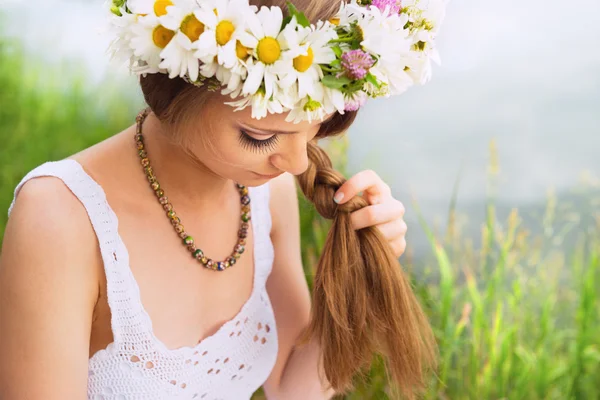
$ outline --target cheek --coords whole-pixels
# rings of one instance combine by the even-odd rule
[[[198,147],[200,151],[198,152],[200,160],[207,160],[215,169],[226,170],[238,169],[255,170],[258,165],[259,171],[263,170],[262,166],[268,163],[269,158],[269,154],[243,147],[239,140],[239,133],[227,131],[213,134],[205,140],[201,139]]]

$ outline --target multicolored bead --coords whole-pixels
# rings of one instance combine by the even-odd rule
[[[238,233],[238,237],[241,238],[246,238],[248,234],[248,231],[243,229],[240,229]]]
[[[165,194],[164,190],[159,188],[159,189],[155,191],[156,196],[159,198],[163,197]]]
[[[247,222],[251,219],[250,213],[243,213],[241,217],[242,221]]]
[[[181,233],[184,232],[184,226],[181,224],[179,224],[175,226],[175,231],[176,229],[177,233]]]
[[[164,210],[168,212],[172,210],[173,210],[173,206],[169,203],[163,205]]]
[[[193,254],[194,258],[201,260],[204,256],[204,254],[201,249],[197,249]]]
[[[244,252],[245,248],[243,245],[239,244],[237,244],[234,249],[235,252],[239,254],[242,254]]]
[[[143,158],[141,161],[142,166],[145,167],[146,167],[150,165],[149,159],[147,158]]]
[[[159,198],[159,201],[161,205],[166,205],[168,202],[168,198],[166,196],[162,196],[164,197]]]
[[[225,263],[223,262],[216,262],[216,269],[220,271],[221,271],[225,270],[226,266],[225,268]]]
[[[189,236],[188,236],[184,239],[184,243],[189,246],[194,244],[194,240],[193,237]]]
[[[157,182],[153,182],[151,185],[152,189],[155,191],[159,190],[160,188],[160,184]]]
[[[241,203],[244,205],[248,205],[250,202],[250,197],[247,195],[245,195],[241,197]]]

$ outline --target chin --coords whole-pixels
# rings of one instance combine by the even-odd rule
[[[255,187],[260,186],[272,180],[272,178],[261,177],[254,175],[256,176],[246,176],[238,180],[234,180],[235,182],[245,186],[248,187]]]

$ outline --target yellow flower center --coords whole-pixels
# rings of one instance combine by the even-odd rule
[[[309,95],[309,101],[304,105],[303,110],[307,112],[310,112],[318,110],[322,106],[321,103],[315,100],[313,100]]]
[[[250,49],[246,47],[238,40],[237,42],[236,40],[236,54],[239,59],[244,60],[249,56],[249,53]]]
[[[357,38],[359,42],[359,43],[363,41],[364,41],[364,32],[362,28],[361,27],[357,25],[357,32],[358,36]]]
[[[258,59],[265,64],[272,64],[279,59],[281,53],[281,49],[279,44],[275,38],[269,37],[265,37],[260,40],[257,47],[257,51]]]
[[[307,55],[302,55],[298,56],[293,59],[293,65],[296,70],[300,72],[304,72],[306,71],[312,66],[314,58],[314,54],[312,49],[310,46],[308,49]]]
[[[216,40],[219,45],[223,46],[228,43],[232,35],[235,30],[235,28],[232,22],[224,20],[217,25],[216,30]]]
[[[166,28],[160,25],[154,29],[153,34],[153,41],[156,46],[160,48],[165,48],[174,36],[175,32]]]
[[[332,17],[334,18],[330,18],[329,21],[331,23],[334,25],[338,26],[340,22],[340,18],[336,17]]]
[[[182,22],[180,28],[182,33],[183,33],[193,42],[197,41],[200,36],[204,31],[205,27],[204,24],[197,19],[194,14],[189,14],[191,15],[186,16]]]
[[[154,4],[154,9],[155,15],[159,17],[167,14],[166,8],[173,5],[172,1],[170,0],[156,0]]]

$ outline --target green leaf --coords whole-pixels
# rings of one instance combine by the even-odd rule
[[[336,45],[332,47],[332,51],[333,50],[335,54],[338,58],[342,56],[343,52],[340,46],[338,45]]]
[[[341,61],[338,59],[337,59],[333,61],[329,64],[331,67],[338,68],[341,66]]]
[[[287,5],[289,13],[291,17],[296,17],[298,24],[304,27],[306,27],[310,26],[310,22],[305,15],[296,8],[291,2],[287,2]]]
[[[333,75],[325,75],[321,81],[322,84],[327,87],[334,89],[339,89],[343,87],[345,85],[351,82],[351,80],[347,77],[343,76],[339,78],[337,78]]]
[[[367,82],[371,83],[372,84],[378,89],[382,88],[381,87],[380,83],[377,80],[373,75],[369,72],[366,77]]]
[[[280,31],[282,31],[287,25],[288,24],[291,22],[292,18],[293,17],[289,16],[287,17],[283,20],[282,25]]]

